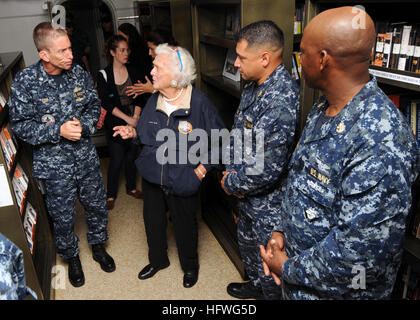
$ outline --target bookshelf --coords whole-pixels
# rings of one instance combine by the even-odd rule
[[[39,190],[38,183],[32,175],[32,147],[17,138],[10,132],[12,142],[16,150],[11,157],[10,146],[7,151],[2,143],[0,157],[0,170],[6,171],[6,180],[2,180],[1,193],[10,194],[12,201],[0,207],[0,232],[18,246],[23,252],[26,285],[36,292],[38,299],[50,299],[54,291],[51,291],[51,269],[55,262],[56,255],[51,223],[48,216],[43,196]],[[21,52],[13,52],[9,53],[0,53],[0,63],[4,66],[0,67],[0,92],[7,102],[14,75],[26,66]],[[0,127],[3,133],[4,127],[8,125],[9,111],[6,103],[0,111]],[[13,177],[23,170],[28,180],[24,183],[19,185],[16,181],[23,182]],[[24,188],[18,193],[19,187]],[[32,216],[31,212],[36,212]],[[30,211],[31,206],[34,210]]]
[[[171,32],[174,38],[179,44],[181,46],[185,48],[192,54],[191,7],[190,0],[149,0],[151,1],[137,0],[137,10],[139,18],[140,31],[143,36],[148,32],[155,29],[163,30],[167,32]]]
[[[420,8],[420,3],[416,0],[404,0],[400,1],[382,0],[368,0],[362,1],[340,0],[305,0],[305,5],[304,26],[317,14],[327,9],[342,6],[362,5],[375,22],[382,21],[388,21],[394,23],[399,22],[403,22],[414,25],[420,22],[418,15]],[[404,245],[403,262],[398,275],[393,296],[395,298],[404,298],[407,291],[407,278],[413,270],[420,270],[420,239],[415,238],[411,233],[412,216],[419,213],[420,185],[417,180],[413,187],[413,211],[409,216],[407,223],[407,232]],[[370,73],[376,77],[378,84],[386,94],[401,94],[401,97],[406,96],[413,98],[420,99],[420,73],[404,70],[400,70],[393,68],[378,66],[372,64],[369,68]],[[302,108],[301,129],[305,125],[307,115],[311,109],[315,101],[320,95],[319,91],[308,87],[303,77],[300,82],[301,88],[301,104]],[[296,46],[300,40],[296,35],[294,41]],[[404,275],[403,268],[409,269]],[[399,109],[404,112],[402,104]]]
[[[285,34],[285,46],[283,56],[285,65],[290,73],[292,62],[293,36],[293,19],[295,4],[294,0],[275,1],[267,0],[191,0],[193,52],[197,68],[197,75],[196,86],[207,95],[215,105],[228,130],[232,127],[235,113],[238,107],[244,82],[231,80],[223,75],[224,66],[228,50],[235,50],[235,43],[232,37],[235,31],[253,22],[260,20],[272,20],[278,24]],[[236,225],[237,210],[236,209],[236,197],[226,195],[220,186],[221,172],[211,172],[203,182],[201,196],[201,208],[203,218],[244,279],[246,275],[240,256],[237,242]]]

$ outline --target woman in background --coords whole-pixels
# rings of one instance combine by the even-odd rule
[[[133,65],[142,72],[149,75],[152,68],[152,62],[148,54],[148,49],[143,38],[138,31],[135,26],[129,23],[123,23],[118,28],[118,35],[122,36],[127,40],[129,47],[131,51],[128,64]]]
[[[148,33],[146,37],[146,41],[148,49],[149,55],[153,61],[156,56],[155,50],[158,45],[166,43],[170,46],[174,47],[178,45],[172,36],[172,34],[163,30],[156,30]],[[147,75],[145,79],[146,83],[138,82],[128,88],[127,95],[132,96],[135,98],[139,95],[155,92],[149,76],[148,78]]]
[[[117,196],[120,170],[125,159],[126,193],[138,199],[142,197],[141,192],[136,189],[136,168],[134,162],[137,156],[138,145],[133,144],[128,140],[124,140],[119,137],[113,137],[113,132],[112,127],[120,125],[127,125],[136,127],[141,111],[141,107],[145,105],[145,99],[141,96],[134,99],[126,95],[127,87],[138,80],[144,78],[145,75],[132,65],[126,63],[129,61],[130,50],[128,44],[125,38],[119,35],[115,35],[109,39],[106,48],[106,54],[109,64],[98,76],[98,93],[104,107],[107,111],[105,119],[105,127],[110,159],[107,176],[107,204],[108,210],[112,209]]]

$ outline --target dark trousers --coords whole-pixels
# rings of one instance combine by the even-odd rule
[[[261,220],[251,218],[245,213],[241,211],[238,221],[237,229],[238,241],[241,257],[248,275],[254,286],[262,290],[266,300],[280,300],[282,296],[281,289],[275,282],[271,276],[266,276],[263,269],[259,246],[260,244],[266,246],[272,234],[273,225]]]
[[[119,179],[121,168],[124,161],[125,168],[126,190],[128,192],[136,189],[136,176],[137,172],[135,162],[137,156],[138,146],[134,144],[129,141],[125,141],[121,143],[115,141],[111,139],[108,139],[108,148],[110,159],[107,176],[107,198],[116,198],[118,191]]]
[[[92,245],[106,242],[108,238],[107,228],[108,218],[108,212],[106,208],[106,199],[102,176],[98,168],[93,168],[88,172],[79,172],[74,176],[63,177],[57,180],[44,180],[46,191],[46,204],[49,214],[52,219],[57,252],[62,258],[67,259],[73,258],[79,254],[78,238],[74,231],[75,211],[76,199],[78,198],[85,210],[85,215],[88,228],[87,237],[88,243]]]
[[[175,233],[175,237],[181,266],[184,272],[186,271],[198,269],[198,255],[197,250],[198,236],[196,212],[198,208],[199,202],[198,194],[188,197],[181,197],[165,194],[159,185],[151,183],[142,178],[142,187],[144,203],[143,213],[149,251],[149,262],[155,267],[159,267],[168,264],[169,260],[167,254],[167,238],[166,234],[167,224],[167,210],[169,210]]]

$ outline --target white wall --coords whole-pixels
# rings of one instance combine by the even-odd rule
[[[27,66],[38,61],[38,55],[33,43],[32,36],[32,30],[37,24],[43,21],[48,21],[48,12],[42,8],[46,0],[0,0],[0,52],[23,51],[24,59]],[[134,4],[134,0],[103,0],[116,10],[116,17],[123,17],[135,15]],[[135,24],[137,20],[118,20],[117,25],[125,22],[129,22]],[[58,4],[64,1],[56,0],[51,3]]]

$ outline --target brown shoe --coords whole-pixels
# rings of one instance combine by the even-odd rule
[[[112,210],[114,208],[115,200],[116,199],[107,199],[106,202],[106,206],[108,210]]]
[[[133,193],[133,191],[127,192],[127,194],[134,197],[138,199],[142,199],[143,197],[143,195],[141,191],[137,190],[136,189]]]

